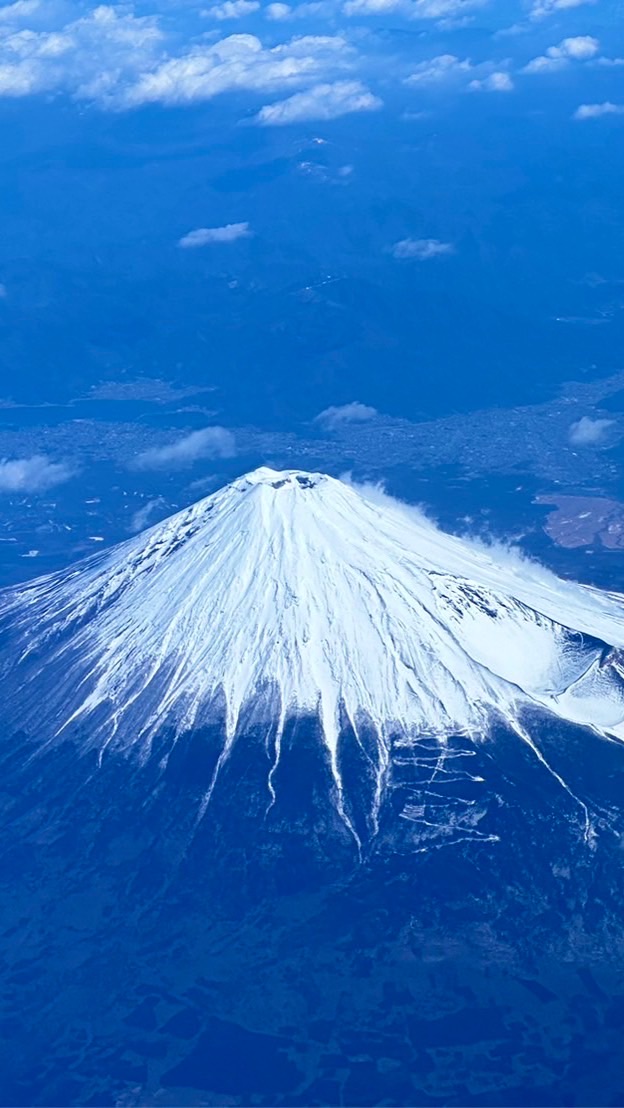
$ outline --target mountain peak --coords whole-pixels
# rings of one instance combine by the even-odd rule
[[[373,489],[359,489],[322,474],[262,467],[139,535],[68,570],[0,593],[0,630],[7,645],[2,658],[6,708],[24,729],[52,742],[68,738],[98,746],[148,752],[156,733],[167,728],[180,735],[209,722],[220,704],[226,716],[222,765],[239,733],[244,711],[253,706],[256,719],[274,723],[273,764],[280,762],[280,739],[286,719],[296,713],[316,716],[340,795],[339,737],[345,726],[375,738],[365,749],[380,788],[395,743],[462,733],[485,737],[494,718],[522,730],[525,709],[536,706],[569,720],[624,739],[624,693],[619,648],[624,646],[624,598],[560,580],[530,563],[441,532],[423,515]],[[40,685],[46,695],[30,695]]]
[[[246,491],[257,486],[265,486],[273,490],[286,489],[297,491],[314,488],[321,484],[340,484],[326,475],[319,473],[310,473],[298,470],[290,470],[278,471],[266,466],[262,466],[233,482],[230,488],[237,491]]]

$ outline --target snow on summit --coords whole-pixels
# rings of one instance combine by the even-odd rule
[[[624,740],[624,597],[560,580],[532,564],[443,533],[419,513],[374,490],[356,488],[325,475],[261,468],[126,542],[64,571],[0,593],[1,671],[13,723],[47,740],[76,736],[101,748],[132,747],[147,753],[155,733],[167,726],[179,734],[208,721],[217,703],[225,706],[226,724],[221,764],[236,739],[243,710],[254,703],[279,726],[274,755],[277,765],[281,730],[290,714],[318,714],[338,786],[337,741],[345,719],[357,732],[364,724],[376,734],[380,774],[391,756],[392,741],[461,733],[486,736],[493,717],[520,729],[524,710],[531,705]],[[44,681],[46,696],[34,695]]]

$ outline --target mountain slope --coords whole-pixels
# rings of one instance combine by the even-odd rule
[[[130,749],[147,759],[156,736],[165,728],[180,736],[223,716],[223,744],[206,797],[206,803],[250,711],[256,724],[271,722],[269,792],[279,763],[284,725],[293,714],[317,717],[340,803],[344,786],[337,745],[345,726],[353,731],[375,782],[371,804],[377,809],[394,746],[460,734],[485,737],[493,723],[502,722],[528,738],[523,721],[528,708],[541,708],[566,720],[624,740],[624,598],[560,580],[530,564],[445,534],[419,514],[372,490],[359,490],[324,475],[261,468],[127,542],[63,572],[0,593],[1,673],[4,691],[3,722],[45,743],[74,738],[99,750]]]

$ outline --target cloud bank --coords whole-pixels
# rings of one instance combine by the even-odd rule
[[[267,49],[256,36],[248,34],[234,34],[217,42],[194,45],[185,55],[167,59],[139,77],[123,94],[123,105],[128,107],[154,103],[173,105],[199,102],[229,91],[268,91],[304,85],[350,64],[353,50],[342,36],[311,35],[296,37],[285,43]]]
[[[76,19],[71,19],[59,27],[53,10],[35,0],[19,0],[0,10],[0,97],[18,97],[62,92],[79,101],[90,101],[110,110],[122,110],[155,103],[173,105],[205,101],[226,92],[243,90],[265,92],[291,91],[335,77],[352,66],[358,52],[340,35],[304,35],[267,47],[253,34],[232,34],[216,41],[204,34],[183,44],[160,15],[136,15],[130,6],[101,4]],[[224,0],[201,13],[218,23],[240,18],[259,9],[258,0]],[[40,8],[55,25],[53,29],[41,29]],[[32,21],[38,29],[21,25]]]

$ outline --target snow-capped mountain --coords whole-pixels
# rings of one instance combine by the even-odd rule
[[[165,730],[177,737],[223,718],[222,741],[203,807],[249,722],[265,727],[268,761],[267,795],[273,796],[285,725],[295,715],[316,718],[340,810],[344,791],[339,738],[347,728],[355,736],[374,782],[370,800],[374,823],[395,752],[460,735],[486,739],[493,724],[504,723],[533,745],[525,720],[534,709],[624,740],[624,597],[563,581],[523,559],[445,534],[422,515],[373,489],[357,488],[324,475],[261,468],[134,538],[64,571],[0,593],[2,721],[44,745],[70,739],[103,752],[122,751],[148,760],[156,737]]]

